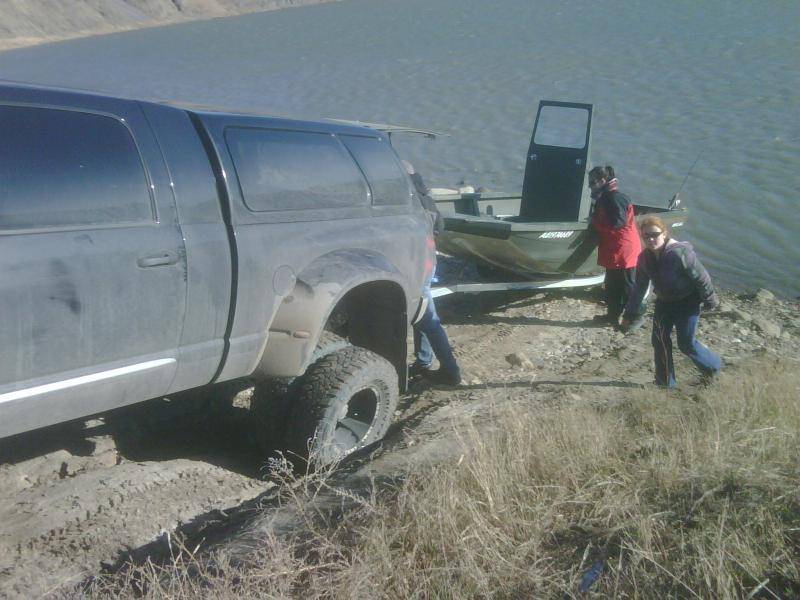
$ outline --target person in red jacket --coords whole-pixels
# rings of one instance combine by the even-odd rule
[[[642,250],[640,238],[636,225],[633,204],[628,196],[618,191],[618,181],[611,166],[596,166],[589,173],[589,184],[592,197],[595,201],[591,221],[592,226],[599,236],[598,249],[598,264],[606,268],[604,284],[607,313],[602,319],[616,327],[634,286],[637,261]],[[643,322],[641,306],[628,325],[625,330],[633,330]]]

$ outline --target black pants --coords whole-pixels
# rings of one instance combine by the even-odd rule
[[[605,296],[607,307],[607,313],[610,319],[615,320],[619,319],[625,307],[629,297],[633,289],[635,281],[635,267],[626,269],[606,269],[604,282],[605,288]],[[637,316],[643,312],[640,306],[636,312]]]

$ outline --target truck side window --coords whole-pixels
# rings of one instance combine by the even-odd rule
[[[373,205],[403,205],[409,202],[411,192],[407,179],[394,154],[387,144],[377,138],[344,135],[340,138],[353,155],[363,170],[372,189],[373,197]]]
[[[0,229],[17,229],[72,226],[153,221],[154,215],[148,182],[137,147],[127,127],[115,118],[97,114],[58,109],[15,106],[0,106],[0,225]]]
[[[365,206],[368,201],[366,184],[355,163],[338,141],[331,134],[231,127],[226,129],[225,138],[232,157],[246,206],[253,212]]]

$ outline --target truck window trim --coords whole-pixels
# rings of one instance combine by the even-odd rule
[[[132,141],[144,175],[150,207],[151,220],[120,221],[105,223],[54,225],[39,227],[6,227],[0,224],[0,234],[12,233],[42,233],[52,231],[74,231],[92,229],[109,229],[122,227],[143,226],[151,226],[160,224],[160,215],[158,205],[156,201],[154,180],[142,153],[137,137],[125,117],[104,111],[86,107],[67,106],[45,103],[8,101],[0,101],[0,106],[54,110],[84,114],[110,118],[124,127]]]

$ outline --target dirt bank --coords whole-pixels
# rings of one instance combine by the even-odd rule
[[[182,0],[88,0],[80,2],[54,2],[50,0],[8,0],[0,4],[0,50],[68,39],[189,21],[231,16],[254,12],[273,10],[287,7],[328,2],[333,0],[193,0],[189,2]]]
[[[33,596],[77,582],[146,543],[162,539],[182,525],[192,523],[196,544],[229,532],[231,518],[247,522],[246,535],[237,537],[237,548],[247,548],[263,529],[291,521],[277,519],[271,500],[275,486],[263,480],[263,458],[254,442],[256,426],[248,411],[248,390],[242,391],[231,408],[221,410],[216,403],[198,402],[197,394],[135,406],[94,419],[19,436],[0,443],[0,596]],[[628,336],[596,325],[591,318],[602,312],[594,291],[568,293],[522,293],[455,296],[440,300],[440,309],[465,374],[465,384],[457,388],[437,388],[418,385],[402,398],[396,421],[387,438],[353,476],[391,477],[426,460],[446,462],[458,446],[452,435],[452,422],[464,416],[491,424],[493,405],[512,402],[529,411],[544,403],[623,397],[629,389],[652,382],[649,328]],[[699,337],[724,357],[732,374],[744,359],[763,352],[800,357],[800,313],[797,302],[783,302],[764,292],[757,296],[724,295],[723,309],[702,318]],[[689,393],[700,383],[690,364],[681,358],[678,364],[679,386]],[[232,398],[239,389],[229,387],[214,391],[215,398]],[[264,516],[254,509],[257,505],[269,507]]]

